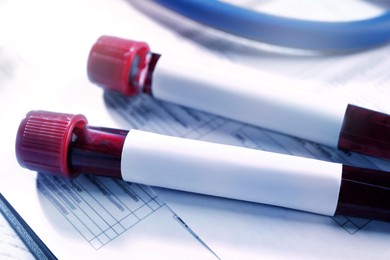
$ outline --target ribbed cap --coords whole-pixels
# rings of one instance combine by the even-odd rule
[[[91,81],[106,89],[117,91],[128,96],[137,95],[142,89],[139,83],[142,77],[141,73],[147,67],[147,56],[151,50],[146,43],[108,36],[101,36],[93,46],[91,49],[88,60],[87,71],[88,76]]]
[[[82,126],[87,124],[87,119],[82,115],[77,115],[58,113],[43,111],[30,111],[22,121],[19,127],[16,140],[16,156],[20,165],[31,170],[50,173],[71,178],[75,175],[68,169],[68,148],[71,141],[73,130],[76,126]]]

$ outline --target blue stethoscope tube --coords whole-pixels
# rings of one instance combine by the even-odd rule
[[[155,2],[184,16],[203,24],[238,36],[270,44],[286,47],[313,50],[327,51],[356,50],[375,47],[384,44],[390,40],[390,11],[376,17],[368,19],[344,22],[325,22],[301,20],[297,19],[281,17],[258,12],[236,6],[215,0],[152,0]]]

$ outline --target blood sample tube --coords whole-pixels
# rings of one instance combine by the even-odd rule
[[[187,63],[151,52],[149,47],[146,43],[108,36],[101,36],[91,49],[88,61],[87,73],[91,81],[106,89],[114,90],[129,96],[141,93],[147,93],[158,99],[197,109],[239,121],[315,142],[332,147],[382,158],[390,159],[390,115],[359,107],[337,99],[282,86],[265,86],[261,79],[240,77],[240,75],[229,74],[213,69],[204,64],[193,64]]]
[[[89,126],[84,116],[43,111],[30,111],[22,121],[19,127],[16,140],[16,156],[21,166],[35,171],[73,178],[80,174],[98,175],[121,179],[131,182],[197,193],[278,206],[331,216],[335,214],[339,214],[390,221],[390,174],[382,171],[358,168],[330,162],[233,146],[162,135],[133,129],[131,131]]]

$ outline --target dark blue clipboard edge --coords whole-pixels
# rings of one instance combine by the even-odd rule
[[[34,256],[38,259],[58,259],[54,255],[49,249],[36,234],[28,225],[12,206],[5,198],[0,192],[0,212],[5,218],[21,239],[30,250]]]

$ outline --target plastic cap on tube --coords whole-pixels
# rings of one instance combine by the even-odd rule
[[[40,111],[30,111],[22,121],[19,127],[16,140],[16,156],[20,165],[26,168],[40,172],[49,172],[54,174],[71,178],[75,176],[68,167],[68,148],[72,138],[73,129],[77,126],[81,127],[87,124],[87,119],[82,115],[77,115]]]
[[[106,89],[117,91],[125,95],[130,96],[135,95],[142,91],[143,79],[142,73],[147,66],[147,57],[150,52],[149,46],[145,43],[109,36],[101,36],[93,46],[91,49],[88,60],[87,71],[89,79],[93,82]]]

